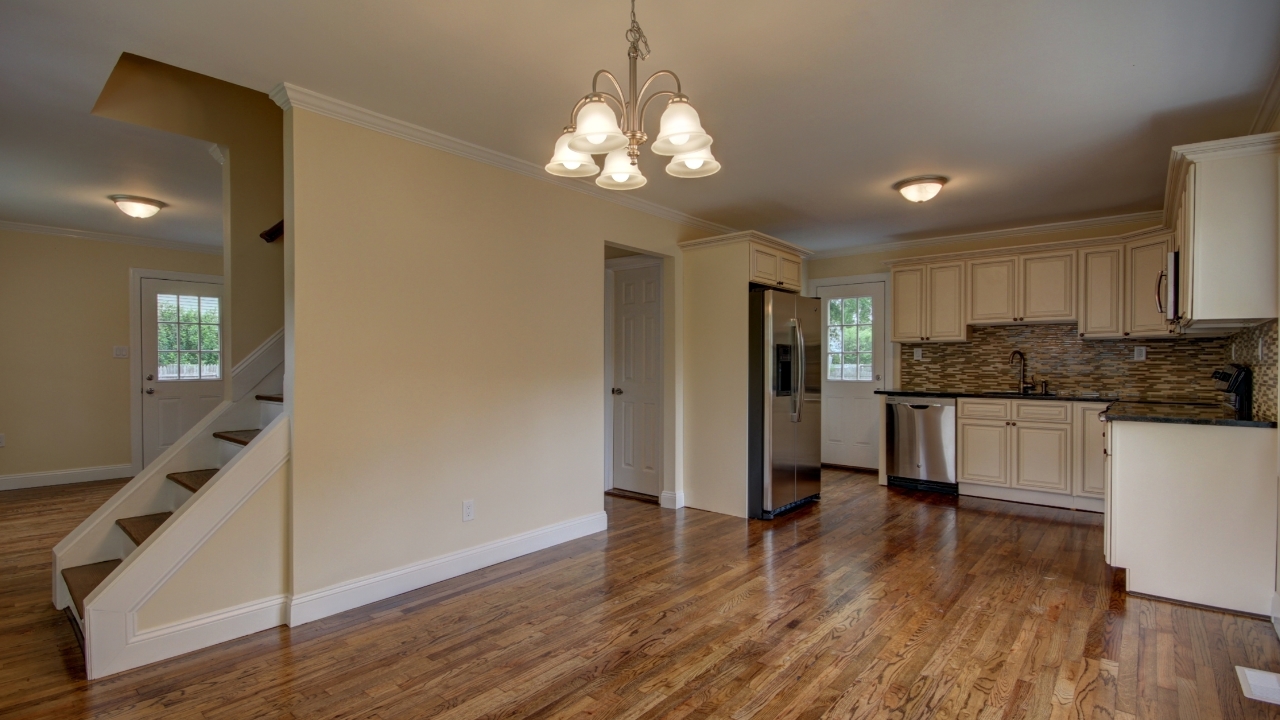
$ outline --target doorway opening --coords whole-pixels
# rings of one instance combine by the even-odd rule
[[[658,504],[663,490],[664,449],[663,318],[662,258],[606,245],[605,276],[605,457],[604,490],[607,494]]]

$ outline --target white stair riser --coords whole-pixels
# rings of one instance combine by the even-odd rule
[[[225,466],[243,450],[245,446],[225,440],[219,439],[220,466]]]
[[[284,408],[283,403],[260,401],[260,427],[266,428],[276,417],[283,414]]]

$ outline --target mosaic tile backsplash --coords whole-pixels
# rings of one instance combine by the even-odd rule
[[[1010,352],[1021,349],[1027,358],[1027,378],[1048,379],[1051,392],[1093,392],[1130,399],[1219,403],[1226,397],[1214,388],[1210,373],[1231,361],[1234,346],[1238,364],[1252,365],[1255,373],[1255,419],[1276,421],[1276,357],[1277,323],[1273,321],[1229,337],[1119,340],[1086,340],[1079,338],[1076,324],[971,327],[968,343],[924,344],[903,344],[900,385],[901,390],[976,392],[1008,392],[1017,390],[1017,367],[1009,363]],[[1133,357],[1135,346],[1147,347],[1147,361],[1135,361]],[[1263,337],[1264,357],[1257,359],[1258,338]],[[922,348],[922,360],[914,360],[912,350]]]

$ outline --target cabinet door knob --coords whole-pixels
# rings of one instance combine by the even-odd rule
[[[1130,334],[1129,332],[1125,332],[1124,331],[1123,336],[1129,336]]]
[[[1016,422],[1012,422],[1010,423],[1012,426],[1016,426]]]
[[[777,281],[776,285],[782,285],[785,283],[782,281]]]

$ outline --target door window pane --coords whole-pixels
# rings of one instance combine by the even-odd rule
[[[221,374],[220,298],[166,294],[156,296],[157,314],[157,351],[158,381],[202,380],[219,379]]]
[[[872,297],[867,297],[828,299],[827,379],[834,380],[868,382],[874,380],[873,361]]]

